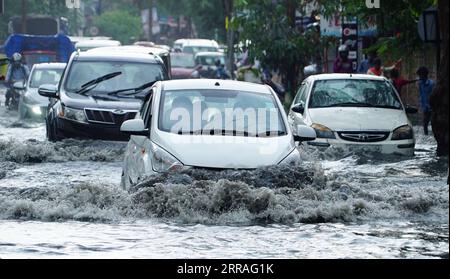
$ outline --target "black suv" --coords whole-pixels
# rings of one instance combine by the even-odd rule
[[[57,141],[67,138],[92,139],[126,141],[130,138],[120,132],[120,127],[124,121],[135,118],[149,89],[156,81],[169,79],[168,71],[160,57],[152,54],[143,54],[127,52],[106,51],[102,53],[94,52],[77,52],[72,55],[61,80],[59,86],[44,85],[39,88],[39,94],[51,98],[48,113],[46,118],[47,138],[51,141]]]

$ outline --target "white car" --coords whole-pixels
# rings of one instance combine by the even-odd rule
[[[49,99],[39,95],[38,90],[41,85],[52,85],[57,86],[59,83],[63,72],[66,66],[66,63],[43,63],[39,64],[34,64],[27,82],[23,88],[20,88],[25,91],[21,96],[19,103],[19,114],[21,119],[44,119],[49,103]]]
[[[290,110],[289,119],[291,126],[304,125],[314,128],[317,135],[317,139],[308,143],[310,145],[326,148],[331,146],[339,148],[355,148],[385,154],[397,154],[410,156],[414,155],[415,137],[411,123],[407,117],[407,113],[416,113],[417,109],[410,107],[405,107],[402,103],[398,93],[387,78],[365,75],[335,74],[312,75],[303,82],[297,94]]]
[[[277,96],[269,86],[234,81],[214,80],[175,80],[156,83],[135,119],[122,123],[121,131],[132,136],[126,149],[122,180],[122,186],[126,189],[151,175],[188,168],[227,169],[255,169],[260,167],[299,162],[300,155],[295,142],[314,140],[316,135],[313,129],[305,126],[300,126],[295,131],[295,136],[287,122],[287,118],[282,105]]]
[[[182,52],[189,53],[194,55],[200,52],[219,52],[219,45],[216,41],[212,40],[200,39],[185,39],[182,43]]]

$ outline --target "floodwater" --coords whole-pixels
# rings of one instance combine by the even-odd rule
[[[37,123],[22,123],[17,120],[17,115],[0,107],[0,258],[246,258],[251,259],[284,258],[449,258],[449,195],[447,183],[448,162],[434,158],[435,143],[432,137],[424,136],[417,127],[418,144],[415,158],[380,156],[332,150],[323,153],[311,148],[301,147],[305,163],[297,167],[276,167],[244,172],[232,171],[220,172],[189,170],[178,174],[156,176],[128,192],[120,188],[121,165],[125,144],[119,143],[69,140],[61,143],[48,143],[45,139],[45,125]]]

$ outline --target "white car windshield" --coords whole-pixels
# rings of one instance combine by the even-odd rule
[[[197,56],[197,63],[204,66],[214,66],[216,65],[216,61],[219,60],[222,66],[226,64],[224,56]]]
[[[64,69],[36,69],[38,70],[34,70],[31,79],[29,88],[38,88],[42,85],[48,84],[52,84],[55,85],[59,83],[63,70]]]
[[[402,109],[401,103],[391,84],[385,81],[348,79],[342,80],[323,80],[315,82],[311,95],[309,104],[309,108],[343,107],[371,107],[397,109]]]
[[[176,134],[191,135],[213,135],[234,136],[257,137],[269,137],[282,136],[287,134],[286,127],[279,108],[275,99],[271,94],[264,94],[248,92],[225,90],[178,90],[163,92],[160,105],[159,124],[159,130]]]
[[[165,80],[165,78],[162,65],[156,64],[128,62],[105,62],[83,61],[78,61],[73,64],[68,75],[68,77],[65,83],[65,90],[69,92],[76,92],[85,84],[95,79],[114,72],[120,72],[121,74],[109,80],[100,83],[90,92],[102,93],[106,93],[114,91],[139,87],[147,83],[154,81]]]

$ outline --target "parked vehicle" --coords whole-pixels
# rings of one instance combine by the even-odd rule
[[[62,77],[59,88],[50,84],[39,87],[39,95],[52,98],[46,118],[47,136],[50,141],[57,141],[66,138],[81,138],[111,140],[128,140],[129,137],[120,133],[120,124],[129,119],[134,119],[141,106],[141,100],[148,92],[147,88],[156,81],[168,79],[168,73],[161,59],[155,55],[113,51],[111,52],[79,52],[73,54]]]
[[[228,72],[225,67],[226,63],[225,54],[220,52],[200,52],[195,55],[195,58],[196,64],[201,66],[200,75],[203,78],[217,78],[216,74],[218,67],[217,68],[217,63],[219,60],[221,66],[224,67],[224,72]]]
[[[313,128],[302,126],[292,131],[281,103],[272,89],[268,86],[232,81],[200,79],[202,80],[175,80],[156,83],[152,89],[153,94],[144,103],[139,114],[135,119],[124,122],[121,131],[132,136],[126,150],[123,170],[122,185],[125,189],[151,175],[188,168],[229,169],[254,169],[261,167],[282,164],[299,163],[300,155],[295,143],[316,139]]]
[[[58,85],[62,74],[66,66],[66,63],[45,63],[41,64],[35,64],[32,69],[28,80],[22,89],[23,93],[20,98],[19,105],[19,114],[21,119],[44,119],[46,114],[49,103],[48,98],[40,96],[38,92],[39,87],[43,85]]]
[[[355,148],[385,154],[391,154],[414,155],[415,137],[411,123],[408,119],[407,113],[416,113],[417,109],[403,105],[397,91],[386,78],[363,75],[337,74],[312,75],[303,82],[292,105],[289,117],[290,124],[294,126],[305,125],[314,128],[317,134],[317,139],[309,143],[310,145],[327,148],[331,146],[341,148]]]
[[[193,54],[179,53],[171,53],[171,58],[172,64],[171,71],[172,79],[183,79],[200,78],[200,68],[195,62]]]

